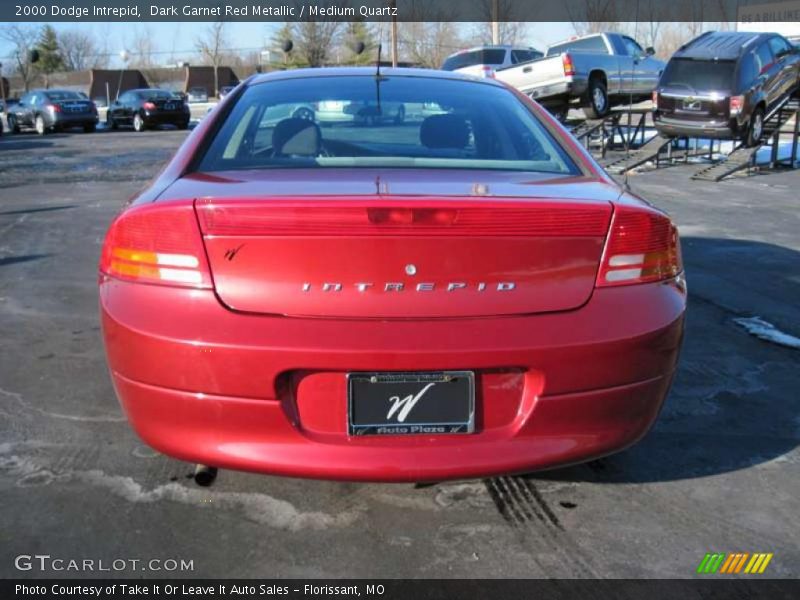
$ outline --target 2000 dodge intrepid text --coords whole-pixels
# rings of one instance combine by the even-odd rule
[[[232,92],[196,128],[162,173],[113,221],[103,246],[99,281],[102,324],[112,379],[133,428],[155,449],[184,460],[228,468],[294,476],[375,481],[427,481],[529,471],[588,460],[623,449],[641,438],[653,423],[671,384],[682,338],[686,296],[677,230],[667,216],[615,184],[555,120],[529,99],[495,81],[433,71],[364,68],[299,70],[255,76]],[[337,122],[316,119],[319,106],[349,115]]]

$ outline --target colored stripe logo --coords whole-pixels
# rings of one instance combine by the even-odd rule
[[[700,574],[760,574],[764,573],[773,556],[773,553],[707,553],[698,566],[696,572]]]

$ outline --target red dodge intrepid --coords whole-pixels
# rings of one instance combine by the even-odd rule
[[[254,77],[236,88],[193,132],[159,177],[112,222],[101,255],[99,285],[103,331],[114,387],[134,429],[153,448],[183,460],[219,467],[301,477],[380,481],[432,481],[523,472],[586,461],[621,450],[640,439],[652,425],[669,390],[682,340],[686,296],[677,230],[666,215],[615,184],[555,120],[527,98],[493,80],[420,70],[305,69]]]

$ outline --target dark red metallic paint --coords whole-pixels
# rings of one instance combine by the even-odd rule
[[[618,287],[594,287],[606,233],[569,237],[541,230],[542,221],[530,220],[536,235],[398,236],[297,235],[298,231],[272,231],[269,219],[248,221],[255,228],[245,242],[256,247],[227,261],[224,253],[243,239],[236,213],[269,200],[308,206],[324,198],[358,209],[396,207],[459,208],[584,208],[602,216],[604,232],[612,212],[621,207],[658,214],[643,201],[621,190],[544,110],[522,98],[578,161],[584,175],[568,178],[526,173],[357,169],[186,174],[186,170],[213,121],[205,119],[150,188],[134,202],[141,207],[157,199],[196,207],[215,289],[146,284],[100,274],[101,316],[109,364],[117,393],[133,427],[148,444],[171,456],[221,467],[294,476],[373,481],[426,481],[530,471],[588,460],[617,451],[637,441],[651,426],[669,389],[682,339],[686,294],[680,278]],[[347,436],[345,378],[349,371],[418,371],[422,370],[473,370],[476,374],[476,434],[459,436],[351,437]],[[329,277],[352,278],[365,272],[377,280],[488,280],[513,276],[524,291],[510,300],[465,295],[449,305],[439,294],[371,295],[367,306],[351,294],[334,306],[291,289],[306,278],[318,285]],[[210,207],[228,209],[227,233],[202,213]],[[406,262],[414,262],[421,273],[411,278],[401,272]]]

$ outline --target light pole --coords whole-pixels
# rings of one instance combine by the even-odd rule
[[[124,49],[119,52],[119,56],[123,63],[123,69],[121,69],[118,81],[118,86],[116,94],[116,99],[118,102],[121,89],[121,85],[124,71],[127,69],[127,65],[129,58],[129,53]]]

